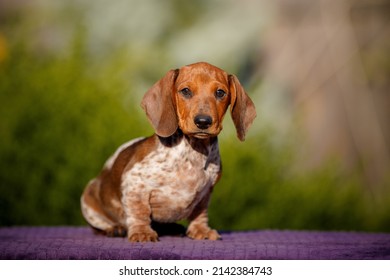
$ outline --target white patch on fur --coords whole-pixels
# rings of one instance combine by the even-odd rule
[[[191,214],[195,207],[210,190],[211,187],[216,183],[220,169],[219,151],[217,141],[209,150],[209,155],[203,154],[193,149],[188,141],[183,137],[178,145],[171,147],[166,147],[160,143],[156,149],[148,155],[141,161],[135,164],[132,169],[123,174],[122,179],[122,202],[127,218],[126,223],[128,227],[137,224],[137,218],[131,211],[134,202],[138,203],[142,200],[143,205],[150,206],[152,220],[160,222],[172,222],[187,218]]]
[[[84,198],[84,194],[81,198],[81,207],[82,213],[85,218],[89,224],[95,228],[102,230],[104,230],[108,229],[112,227],[112,224],[104,217],[95,211],[90,207],[89,207]],[[99,179],[92,179],[88,184],[87,186],[89,186]]]
[[[111,200],[111,204],[114,208],[121,209],[122,207],[121,202],[120,204],[119,200],[113,199]]]
[[[111,169],[116,159],[121,152],[132,145],[146,138],[144,137],[140,137],[131,140],[128,142],[123,144],[117,149],[113,155],[109,157],[109,159],[105,162],[104,167],[104,169]]]

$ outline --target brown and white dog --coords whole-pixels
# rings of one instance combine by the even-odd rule
[[[221,164],[217,136],[222,129],[222,120],[229,105],[238,138],[243,141],[248,128],[256,116],[255,107],[236,77],[208,63],[200,62],[170,71],[145,94],[141,104],[155,131],[153,136],[145,138],[138,138],[122,145],[106,162],[100,175],[89,182],[81,197],[81,205],[83,216],[92,227],[110,236],[127,236],[130,241],[158,241],[158,235],[151,225],[152,222],[170,223],[184,219],[189,219],[187,236],[194,239],[205,239],[216,240],[220,238],[218,232],[209,227],[207,210],[211,192],[221,175]]]

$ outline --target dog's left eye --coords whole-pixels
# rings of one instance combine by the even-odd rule
[[[188,88],[183,88],[183,89],[179,91],[184,97],[188,99],[189,98],[191,98],[193,94],[192,93],[190,89]]]
[[[215,96],[219,99],[222,99],[226,94],[226,92],[224,91],[225,90],[219,89],[215,92]]]

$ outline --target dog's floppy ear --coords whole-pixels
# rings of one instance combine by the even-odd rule
[[[142,100],[141,105],[145,112],[157,135],[164,137],[168,137],[175,133],[178,127],[178,122],[175,107],[173,102],[172,93],[174,86],[175,81],[180,70],[170,70],[166,75],[152,86],[145,94]]]
[[[246,93],[244,89],[235,75],[229,75],[229,84],[231,95],[231,102],[230,106],[231,114],[237,132],[237,136],[241,141],[245,141],[245,135],[247,130],[252,123],[256,116],[256,112],[255,107],[252,101]]]

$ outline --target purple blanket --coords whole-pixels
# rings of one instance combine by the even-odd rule
[[[222,232],[222,241],[195,241],[184,237],[166,236],[160,237],[160,242],[154,243],[129,243],[126,238],[110,238],[94,234],[90,228],[86,227],[9,227],[0,229],[0,259],[306,259],[390,259],[390,234],[380,233],[334,232],[296,231],[265,230],[241,232]]]

